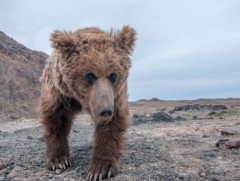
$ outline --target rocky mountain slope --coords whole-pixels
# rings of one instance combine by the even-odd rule
[[[45,64],[45,61],[48,55],[42,52],[34,51],[29,49],[8,36],[4,33],[0,31],[0,121],[12,119],[16,119],[22,117],[29,118],[33,118],[37,117],[37,112],[38,98],[40,94],[40,85],[39,78],[41,75],[42,70]]]

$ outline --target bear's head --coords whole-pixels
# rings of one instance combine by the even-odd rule
[[[98,123],[106,122],[110,121],[113,115],[115,102],[122,93],[122,92],[127,90],[127,78],[129,73],[129,69],[131,65],[130,56],[134,46],[136,38],[136,34],[133,28],[125,26],[119,31],[115,31],[105,32],[97,28],[89,28],[78,30],[74,32],[58,31],[54,31],[51,36],[52,46],[55,50],[58,59],[55,62],[55,84],[61,92],[76,99],[85,109],[89,111],[94,120]]]

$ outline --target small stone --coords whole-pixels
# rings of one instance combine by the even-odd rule
[[[75,129],[73,129],[74,134],[75,133],[79,133],[79,131]]]
[[[179,179],[184,179],[184,175],[180,174],[178,176]]]
[[[31,136],[27,136],[27,139],[33,139],[33,137]]]
[[[188,180],[188,176],[184,173],[178,173],[177,178],[178,178],[182,180],[187,181]]]
[[[63,171],[60,169],[56,169],[56,173],[59,174]]]
[[[12,114],[11,116],[10,114],[10,119],[14,120],[19,119],[19,116],[18,116],[14,114]]]
[[[55,176],[53,174],[49,174],[48,177],[50,179],[51,179]]]
[[[44,138],[42,137],[38,138],[39,141],[44,142]]]

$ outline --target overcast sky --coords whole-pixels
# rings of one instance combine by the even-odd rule
[[[103,0],[99,1],[95,0],[0,0],[0,31],[4,32],[19,42],[31,49],[51,53],[49,38],[50,33],[55,29],[75,30],[79,28],[94,26],[107,30],[111,27],[117,29],[126,24],[130,25],[136,29],[138,36],[136,47],[132,57],[132,67],[129,79],[129,92],[130,100],[135,100],[144,98],[175,99],[218,98],[236,97],[240,97],[240,0]]]

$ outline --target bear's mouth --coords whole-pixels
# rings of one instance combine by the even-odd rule
[[[112,120],[113,116],[112,112],[110,115],[110,113],[106,114],[108,113],[102,114],[104,113],[100,114],[97,113],[97,115],[96,113],[94,117],[93,115],[93,118],[97,124],[107,124]]]

